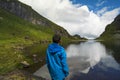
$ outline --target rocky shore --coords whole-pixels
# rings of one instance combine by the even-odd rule
[[[2,75],[0,75],[0,80],[47,80],[45,79],[40,77],[32,76],[34,75],[24,70],[17,70],[19,69],[15,70],[9,73]]]

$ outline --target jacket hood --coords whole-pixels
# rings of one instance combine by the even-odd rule
[[[61,51],[62,47],[58,44],[57,43],[53,43],[49,45],[48,49],[49,53],[54,54],[60,51]]]

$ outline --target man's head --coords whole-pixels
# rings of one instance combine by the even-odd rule
[[[61,36],[57,34],[55,34],[52,39],[54,43],[59,43],[61,39]]]

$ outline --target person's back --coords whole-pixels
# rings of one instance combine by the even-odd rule
[[[59,43],[61,38],[60,37],[59,35],[54,35],[53,38],[53,43],[48,46],[46,54],[46,60],[47,66],[51,76],[52,80],[64,80],[66,76],[67,77],[69,73],[69,71],[66,58],[66,53],[63,47],[58,44]]]

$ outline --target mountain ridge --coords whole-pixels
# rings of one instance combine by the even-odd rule
[[[111,24],[107,25],[105,30],[102,34],[98,39],[109,40],[113,40],[117,39],[120,40],[120,13],[114,20]]]
[[[20,2],[17,0],[0,0],[0,7],[8,11],[9,12],[10,12],[15,15],[20,17],[25,20],[30,22],[36,25],[40,25],[45,26],[48,28],[48,27],[52,29],[54,33],[58,33],[62,35],[63,36],[68,36],[66,37],[70,36],[66,30],[52,22],[42,16],[35,11],[29,6]]]

